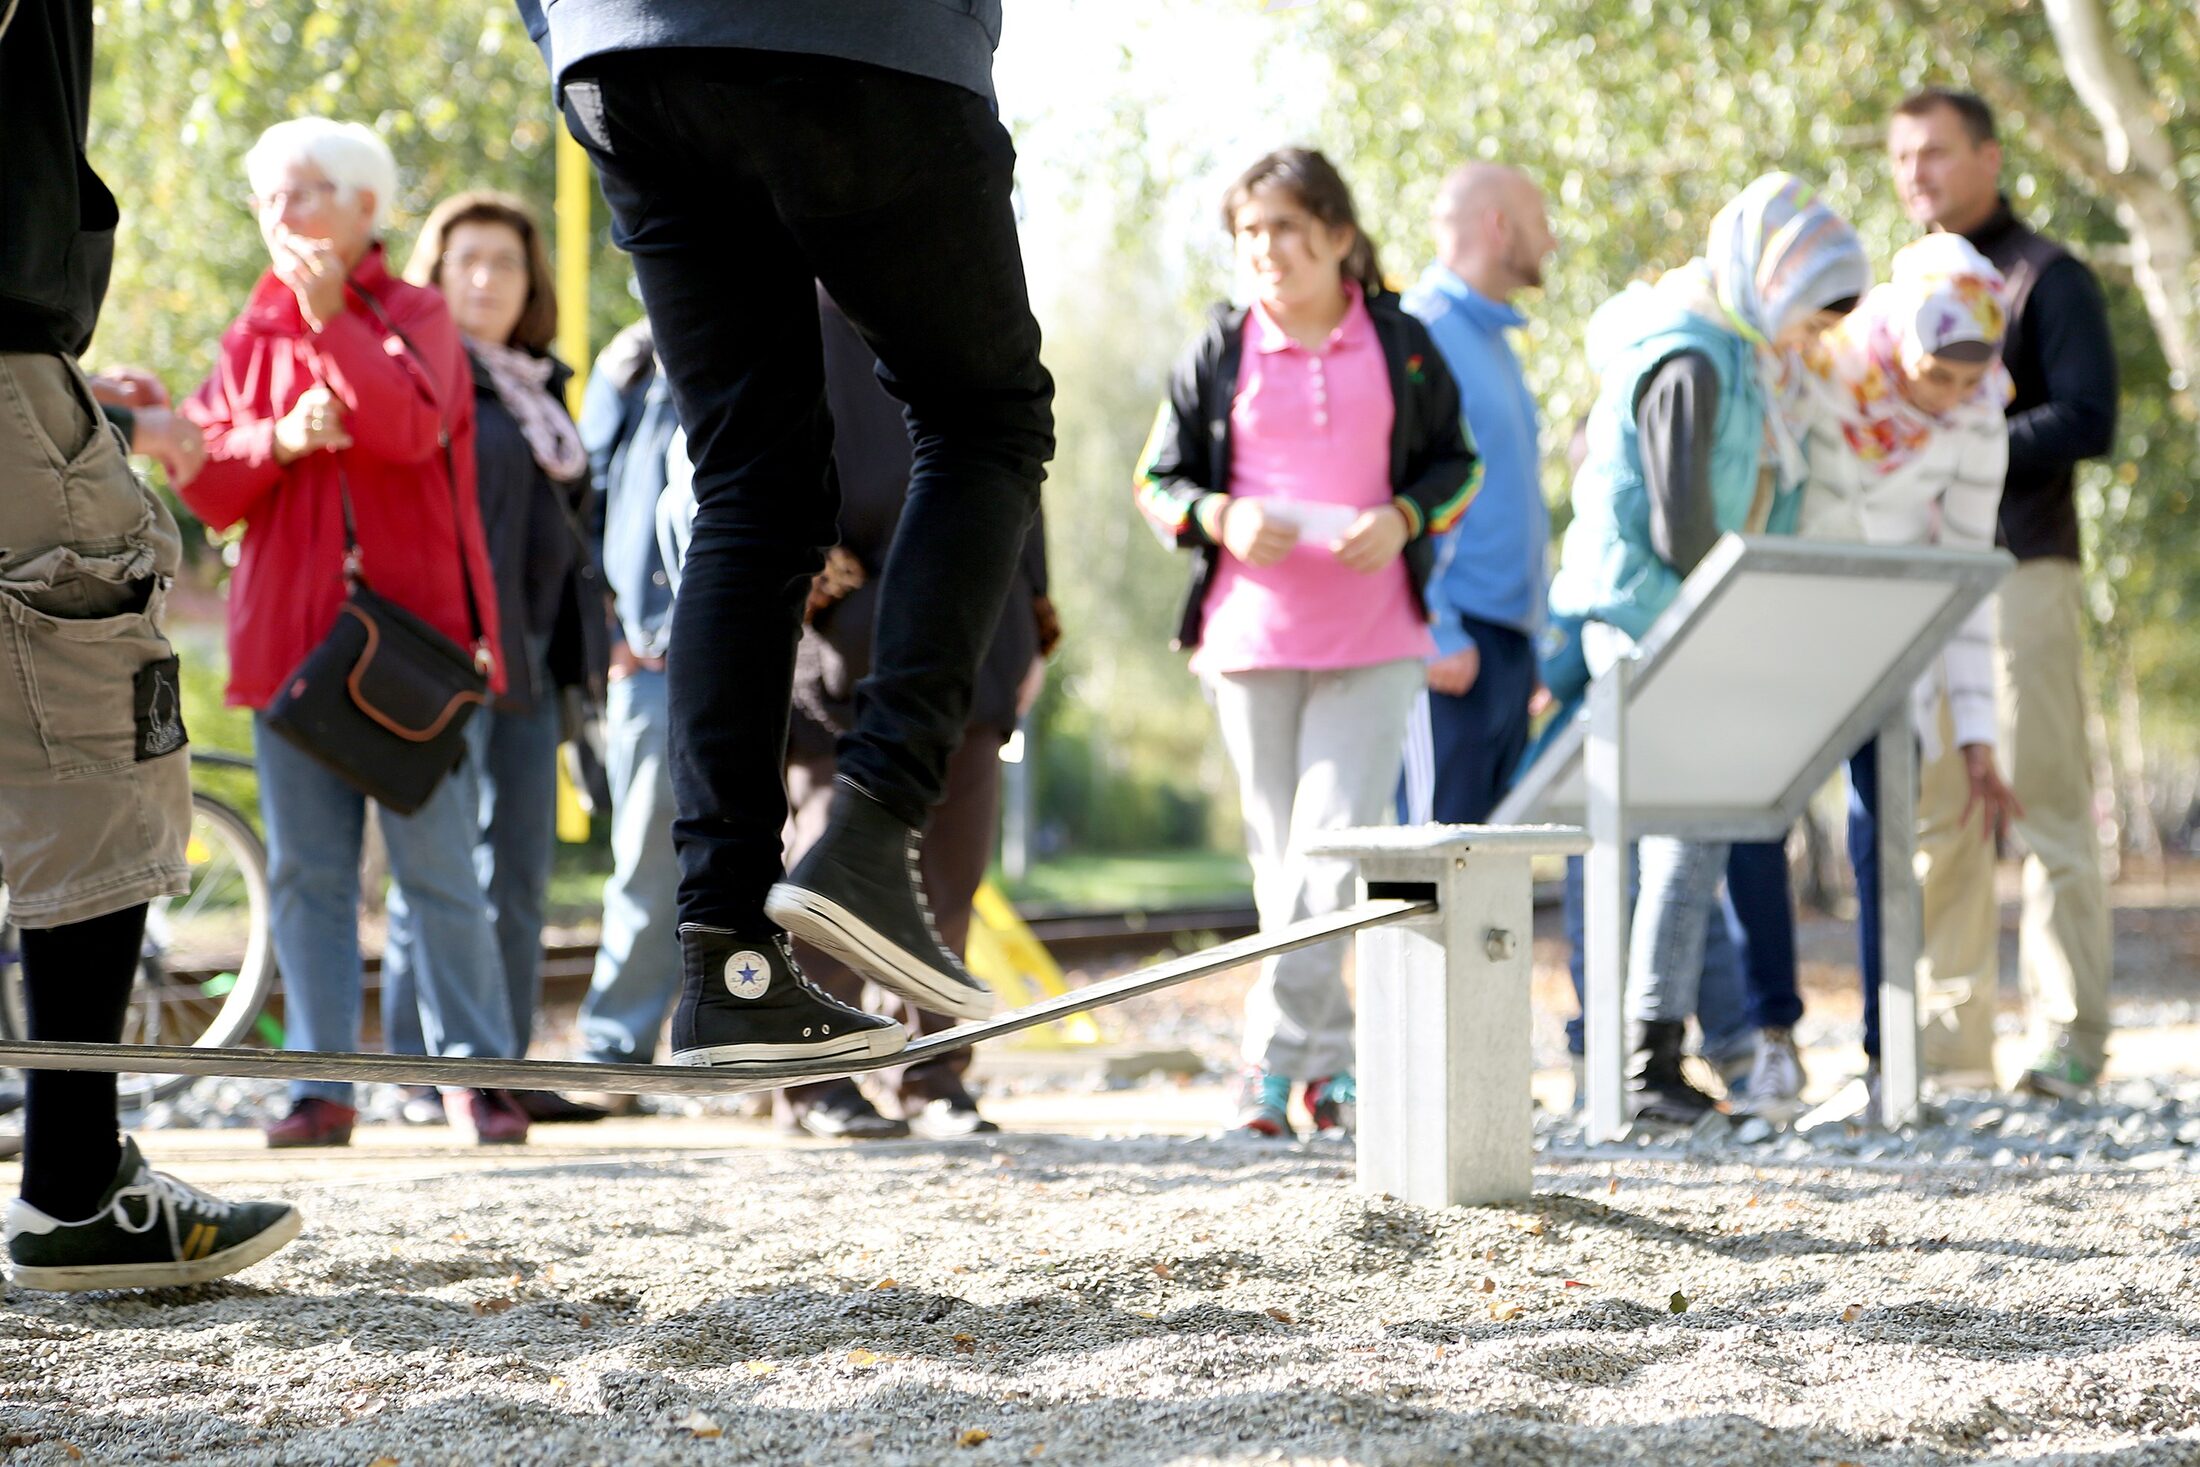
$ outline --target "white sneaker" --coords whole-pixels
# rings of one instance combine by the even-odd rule
[[[1773,1119],[1790,1118],[1802,1109],[1800,1099],[1805,1079],[1792,1031],[1786,1028],[1765,1028],[1757,1034],[1754,1058],[1741,1103],[1736,1108],[1738,1113]]]

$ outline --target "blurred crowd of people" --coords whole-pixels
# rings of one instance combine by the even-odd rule
[[[1252,299],[1215,313],[1179,362],[1137,476],[1137,501],[1164,543],[1190,552],[1193,581],[1179,632],[1237,771],[1261,922],[1269,929],[1338,909],[1351,894],[1349,863],[1302,853],[1316,831],[1383,822],[1395,798],[1407,821],[1484,822],[1540,746],[1579,712],[1591,679],[1631,652],[1723,533],[2010,550],[2018,567],[1952,640],[1912,700],[1924,762],[1917,837],[1926,926],[1921,982],[1926,1067],[1954,1082],[1994,1083],[1998,846],[2013,830],[2026,850],[2021,963],[2037,1050],[2018,1083],[2046,1094],[2077,1095],[2100,1076],[2108,1033],[2109,928],[2092,829],[2073,469],[2108,450],[2116,414],[2116,367],[2101,290],[2086,265],[2018,220],[1997,182],[2002,155],[1991,110],[1973,94],[1933,88],[1904,99],[1887,123],[1891,181],[1923,236],[1896,253],[1880,283],[1858,235],[1804,180],[1779,172],[1756,179],[1711,219],[1704,254],[1622,291],[1595,314],[1583,342],[1599,391],[1572,444],[1571,516],[1550,575],[1538,407],[1507,339],[1557,247],[1533,180],[1496,162],[1462,166],[1437,192],[1431,264],[1402,297],[1389,290],[1339,171],[1319,153],[1289,148],[1260,159],[1229,188],[1221,211]],[[1716,1106],[1792,1115],[1802,1092],[1793,906],[1784,847],[1646,837],[1636,853],[1627,989],[1632,1106],[1636,1120],[1689,1124]],[[1290,1135],[1293,1089],[1317,1131],[1351,1124],[1353,1022],[1336,941],[1269,959],[1247,1005],[1239,1128],[1257,1136]],[[1849,841],[1858,879],[1866,1086],[1877,1093],[1879,956],[1875,745],[1851,759]],[[1581,991],[1581,876],[1575,861],[1566,886],[1575,986]],[[1684,1071],[1691,1023],[1723,1096]]]

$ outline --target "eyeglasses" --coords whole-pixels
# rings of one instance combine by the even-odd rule
[[[325,181],[300,185],[296,187],[276,190],[264,195],[248,195],[245,201],[247,207],[257,213],[284,212],[293,201],[312,210],[337,192],[339,186]]]

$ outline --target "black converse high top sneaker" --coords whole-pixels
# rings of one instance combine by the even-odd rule
[[[750,937],[694,924],[682,924],[679,930],[683,956],[683,992],[672,1024],[672,1062],[681,1065],[720,1067],[763,1067],[803,1061],[834,1060],[861,1061],[893,1055],[905,1046],[908,1034],[898,1022],[844,1005],[810,984],[795,962],[784,936]]]
[[[855,970],[926,1009],[964,1019],[984,1019],[996,1010],[995,994],[969,973],[939,937],[923,890],[919,868],[920,834],[844,778],[835,789],[827,829],[787,876],[768,891],[765,914],[795,934],[842,959]]]

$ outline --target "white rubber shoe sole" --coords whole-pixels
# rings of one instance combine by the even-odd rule
[[[726,1068],[771,1068],[797,1062],[883,1058],[902,1052],[908,1042],[908,1032],[897,1023],[890,1028],[861,1030],[823,1043],[731,1044],[700,1047],[673,1052],[670,1062],[680,1066]]]
[[[782,881],[770,888],[765,905],[766,915],[786,930],[841,959],[855,971],[923,1008],[968,1020],[983,1020],[995,1014],[999,1001],[989,988],[967,986],[935,971],[883,937],[846,908],[803,888]]]
[[[265,1259],[298,1236],[303,1226],[302,1214],[293,1207],[267,1229],[223,1251],[196,1260],[65,1267],[26,1267],[9,1264],[9,1281],[19,1288],[50,1292],[172,1288],[192,1286],[224,1277]]]

